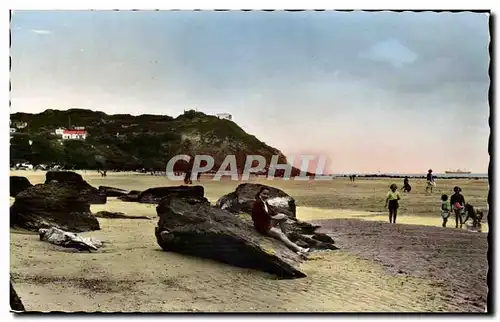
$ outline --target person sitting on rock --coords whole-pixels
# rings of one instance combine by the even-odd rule
[[[256,230],[260,233],[277,239],[283,242],[288,247],[300,255],[306,254],[309,250],[308,248],[303,248],[290,241],[285,234],[285,224],[288,217],[286,215],[275,213],[269,206],[267,201],[269,197],[269,189],[265,187],[262,187],[257,194],[252,211],[252,219]]]

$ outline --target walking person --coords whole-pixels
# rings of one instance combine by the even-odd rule
[[[451,196],[450,201],[453,211],[455,215],[456,223],[456,227],[454,228],[458,228],[459,224],[459,220],[460,222],[460,227],[461,229],[463,225],[462,216],[465,210],[465,200],[462,194],[461,193],[461,188],[457,186],[455,186],[453,190],[454,190],[454,194]]]
[[[392,223],[396,223],[397,213],[397,211],[399,207],[400,194],[397,190],[397,185],[393,183],[393,184],[390,185],[390,190],[387,194],[385,205],[385,209],[386,208],[388,207],[389,213],[389,222]]]
[[[448,202],[448,196],[445,194],[444,193],[441,197],[441,216],[443,221],[442,223],[442,227],[446,227],[447,222],[450,215],[451,209],[451,205],[449,200]]]
[[[433,172],[432,169],[429,169],[426,178],[427,180],[426,193],[428,193],[429,189],[432,194],[433,190],[433,189],[436,185],[434,179],[434,177],[432,173]]]
[[[252,219],[256,230],[260,233],[277,239],[283,242],[288,247],[300,255],[303,255],[309,251],[309,248],[303,248],[290,241],[285,234],[286,229],[285,225],[288,217],[284,214],[275,213],[269,206],[267,201],[269,197],[269,189],[265,187],[262,187],[257,194],[255,200],[252,211]]]

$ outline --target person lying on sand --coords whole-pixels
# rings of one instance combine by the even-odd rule
[[[443,220],[442,227],[446,227],[447,221],[451,211],[451,205],[449,201],[448,200],[448,196],[445,194],[444,193],[441,197],[441,216]]]
[[[303,248],[290,241],[285,234],[285,225],[288,217],[283,214],[277,214],[270,208],[267,201],[269,197],[269,189],[265,187],[262,187],[257,194],[252,211],[252,219],[256,230],[260,233],[277,239],[283,242],[287,246],[298,254],[303,255],[309,251],[309,248]]]
[[[458,228],[458,224],[460,220],[460,227],[461,229],[463,225],[462,216],[465,210],[464,209],[466,203],[464,198],[462,194],[459,192],[461,192],[461,188],[457,186],[455,186],[453,190],[454,190],[454,194],[451,196],[450,201],[453,210],[455,214],[456,223],[456,227],[454,228]]]
[[[385,205],[385,207],[388,207],[389,211],[389,222],[392,223],[396,223],[397,211],[397,210],[399,206],[399,200],[401,199],[398,191],[397,190],[397,185],[393,183],[390,187],[390,191],[387,194]]]

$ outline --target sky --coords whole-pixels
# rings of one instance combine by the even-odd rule
[[[475,173],[486,173],[489,159],[487,151],[488,137],[489,40],[488,15],[479,13],[306,12],[87,11],[14,11],[11,23],[11,112],[37,113],[47,109],[83,108],[113,113],[180,115],[186,109],[196,109],[208,114],[228,112],[244,130],[289,156],[311,154],[328,158],[328,172],[339,173],[356,172],[425,173],[429,168],[440,174],[448,169],[464,168]]]

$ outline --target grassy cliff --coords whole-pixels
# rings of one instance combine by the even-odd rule
[[[236,155],[238,168],[242,170],[247,155],[256,154],[264,156],[269,164],[272,155],[280,155],[280,163],[286,163],[286,157],[277,149],[267,145],[243,130],[234,122],[191,110],[175,118],[161,115],[144,115],[134,116],[126,114],[108,115],[102,112],[80,109],[63,110],[47,110],[38,114],[19,113],[11,114],[11,122],[27,122],[28,126],[12,135],[10,150],[11,163],[28,161],[35,165],[57,163],[70,168],[83,169],[94,169],[99,167],[99,160],[104,160],[109,169],[134,170],[142,168],[164,170],[169,158],[179,154],[208,154],[215,158],[216,167],[220,165],[226,156],[230,154]],[[83,141],[62,140],[53,134],[57,127],[68,127],[69,123],[73,126],[84,126],[88,133],[87,139]],[[28,145],[31,139],[32,145]]]

